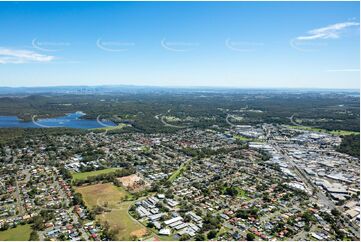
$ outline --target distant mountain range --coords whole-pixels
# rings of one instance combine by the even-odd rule
[[[274,93],[293,93],[322,92],[353,93],[357,95],[361,92],[357,89],[313,89],[299,88],[301,89],[293,88],[242,88],[220,87],[174,87],[148,86],[126,85],[103,85],[99,86],[51,86],[29,87],[12,87],[0,86],[0,95],[14,95],[45,94],[80,94],[78,95],[98,94],[133,93],[158,93],[187,92],[187,93],[191,92],[220,93],[253,93],[257,94],[273,92]]]

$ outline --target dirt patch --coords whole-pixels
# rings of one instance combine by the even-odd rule
[[[143,229],[139,229],[134,231],[130,233],[131,236],[134,237],[132,236],[139,238],[144,237],[147,233],[147,229],[145,228],[141,228]]]
[[[120,178],[116,178],[122,183],[122,185],[130,191],[137,192],[145,189],[148,185],[142,178],[135,174],[131,174],[133,175],[125,176]]]

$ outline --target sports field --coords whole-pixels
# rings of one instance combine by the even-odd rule
[[[72,173],[72,180],[81,180],[89,178],[87,177],[96,176],[101,174],[105,174],[113,172],[121,168],[109,168],[107,169],[99,170],[87,172]]]

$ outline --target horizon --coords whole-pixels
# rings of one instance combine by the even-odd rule
[[[70,86],[76,84],[82,86],[107,85],[124,85],[182,87],[244,88],[359,89],[360,67],[359,31],[360,27],[359,2],[146,2],[0,2],[0,9],[2,36],[0,43],[0,74],[2,78],[2,85],[14,87],[59,86]]]
[[[301,87],[248,87],[226,86],[183,86],[151,85],[123,84],[103,84],[99,85],[64,85],[42,86],[0,86],[0,89],[25,89],[48,88],[84,88],[82,87],[89,88],[119,88],[123,87],[146,88],[151,88],[174,89],[224,89],[247,90],[300,90],[298,91],[307,90],[317,90],[324,91],[328,90],[333,91],[355,91],[360,92],[360,88],[326,88],[328,87],[323,88]]]

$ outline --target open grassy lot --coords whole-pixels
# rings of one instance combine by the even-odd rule
[[[342,136],[347,135],[357,135],[361,133],[353,131],[341,130],[332,130],[334,131],[329,131],[329,133],[336,135]]]
[[[338,136],[346,135],[361,134],[358,132],[353,131],[339,130],[333,130],[331,131],[319,128],[307,126],[287,126],[290,128],[302,130],[305,130],[317,132],[327,133],[335,135],[340,135]]]
[[[246,136],[236,135],[235,134],[234,138],[242,141],[252,141],[255,139],[244,137]]]
[[[253,138],[249,138],[241,135],[234,135],[233,138],[234,138],[241,141],[245,141],[258,142],[262,142],[262,140],[257,139]]]
[[[94,130],[100,130],[107,131],[116,130],[123,129],[125,127],[129,126],[129,125],[122,123],[119,124],[115,126],[110,126],[97,128],[91,129]]]
[[[110,183],[106,183],[102,184],[98,184],[80,187],[76,188],[76,191],[82,194],[85,203],[88,207],[92,208],[97,205],[106,207],[111,210],[96,216],[102,222],[107,221],[111,228],[117,231],[118,240],[132,240],[133,237],[143,237],[147,231],[147,229],[130,216],[128,213],[129,208],[133,202],[131,201],[124,201],[124,198],[128,197],[131,195],[121,187],[117,187]]]
[[[73,181],[77,180],[81,180],[89,178],[87,177],[96,176],[101,174],[105,174],[113,172],[121,168],[109,168],[107,169],[99,170],[87,172],[73,173],[72,174],[72,179]]]
[[[239,187],[236,187],[237,191],[237,197],[239,197],[245,199],[249,199],[249,197],[247,195],[246,191]],[[225,192],[227,188],[225,185],[222,189],[222,194],[225,194]]]
[[[97,216],[97,220],[98,219],[103,222],[107,221],[112,229],[118,230],[118,240],[132,240],[133,237],[143,237],[147,233],[147,229],[142,225],[136,221],[128,215],[128,210],[132,203],[131,201],[125,201],[120,204],[117,209],[113,209],[109,212],[107,212]]]
[[[83,198],[84,201],[87,206],[91,208],[95,207],[96,205],[103,206],[106,204],[110,208],[114,207],[118,207],[121,203],[121,202],[128,194],[128,192],[123,189],[124,188],[114,186],[113,184],[109,183],[106,183],[102,184],[98,184],[86,186],[84,186],[76,188],[76,192],[78,192],[82,194]]]
[[[25,225],[19,225],[15,228],[9,229],[5,231],[1,231],[0,234],[0,241],[25,241],[29,240],[31,231],[32,231],[30,223]]]

